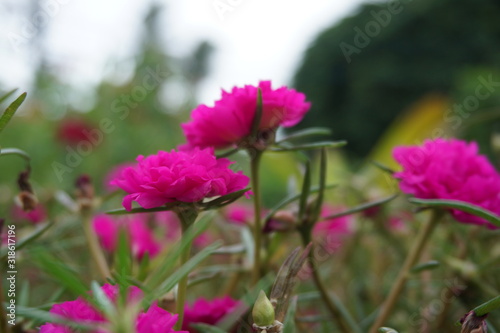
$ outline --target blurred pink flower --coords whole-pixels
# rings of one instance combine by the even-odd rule
[[[236,308],[240,306],[241,302],[228,296],[220,298],[216,298],[210,301],[203,298],[199,298],[190,306],[186,305],[184,311],[184,319],[182,328],[192,333],[197,331],[190,327],[191,324],[198,323],[203,323],[211,325],[214,325],[227,314],[233,312]]]
[[[92,135],[95,127],[91,125],[84,120],[76,117],[70,117],[65,119],[58,123],[56,136],[58,141],[71,146],[75,146],[79,143],[83,141],[89,141],[93,146],[94,139],[93,141]]]
[[[394,159],[402,166],[403,170],[393,175],[400,180],[400,187],[403,192],[413,195],[418,198],[427,199],[444,199],[464,201],[482,207],[500,216],[500,175],[485,157],[478,153],[478,145],[474,142],[469,143],[456,139],[446,140],[441,138],[434,140],[426,140],[422,146],[416,146],[396,147],[393,152]],[[487,226],[490,230],[497,227],[483,219],[461,211],[451,209],[451,214],[460,222]]]
[[[248,223],[252,223],[254,219],[254,210],[252,206],[236,203],[229,205],[225,209],[225,216],[228,221],[237,225],[244,225]]]
[[[221,100],[216,101],[214,106],[200,105],[192,111],[190,122],[181,125],[190,147],[209,147],[222,148],[237,144],[251,133],[251,128],[256,109],[258,88],[262,91],[263,112],[259,130],[272,130],[279,126],[290,127],[300,122],[310,107],[310,103],[305,101],[305,95],[287,87],[283,87],[273,90],[270,81],[261,81],[258,86],[247,85],[241,88],[235,86],[230,93],[223,90]]]
[[[14,220],[25,220],[30,222],[34,224],[36,224],[44,221],[47,215],[45,209],[41,204],[37,204],[35,208],[29,212],[25,212],[22,208],[17,205],[14,205],[12,211],[12,216]]]
[[[94,217],[93,224],[94,230],[98,237],[104,249],[112,253],[116,248],[120,230],[123,229],[127,230],[130,241],[132,254],[140,260],[147,252],[151,258],[157,255],[161,249],[161,244],[155,239],[153,231],[148,228],[146,221],[143,216],[136,214],[131,217],[125,217],[113,218],[105,214],[101,214]]]
[[[123,163],[116,166],[111,169],[105,177],[104,182],[104,186],[107,191],[108,191],[110,192],[121,189],[116,185],[110,183],[117,178],[119,178],[121,174],[126,168],[135,166],[135,163],[131,163],[130,162],[126,163]]]
[[[129,193],[123,200],[123,205],[127,210],[131,210],[133,200],[144,208],[152,208],[159,207],[167,203],[179,201],[184,202],[195,202],[211,197],[225,195],[245,188],[249,182],[249,178],[240,172],[235,172],[228,167],[232,162],[225,158],[216,159],[212,149],[197,149],[187,152],[171,150],[171,152],[159,151],[158,154],[145,157],[141,155],[137,158],[138,164],[134,167],[127,167],[118,178],[110,183],[116,185]]]
[[[80,324],[98,324],[107,322],[104,316],[80,296],[77,300],[65,302],[53,305],[49,313],[51,313]],[[185,331],[173,331],[173,327],[177,320],[177,315],[173,315],[166,311],[158,307],[156,303],[153,303],[146,312],[141,312],[136,319],[136,333],[161,333],[178,332],[189,333]],[[40,333],[75,333],[76,331],[66,326],[59,324],[46,323],[40,327]],[[117,301],[119,290],[117,286],[106,284],[101,288],[107,297],[113,302]],[[127,302],[139,302],[142,297],[142,291],[138,288],[133,286],[128,289]],[[89,333],[113,333],[106,329],[100,328]]]
[[[176,214],[170,211],[165,211],[163,212],[159,212],[154,214],[156,223],[161,226],[165,229],[164,235],[167,242],[173,242],[178,240],[181,236],[181,227],[179,219]],[[194,239],[193,244],[196,247],[201,248],[205,247],[210,244],[213,240],[211,236],[206,232],[204,232]]]
[[[313,236],[321,242],[322,247],[330,254],[336,251],[341,246],[344,239],[353,233],[353,226],[354,220],[352,215],[347,215],[341,217],[320,221],[316,223],[313,229]],[[324,206],[321,212],[321,217],[326,217],[342,210],[341,208]]]

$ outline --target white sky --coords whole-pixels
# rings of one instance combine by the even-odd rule
[[[340,1],[310,0],[306,1],[290,0],[165,0],[156,2],[164,5],[164,27],[162,32],[168,52],[180,57],[189,53],[200,40],[207,39],[216,47],[209,76],[202,84],[200,102],[209,103],[219,97],[221,87],[228,89],[235,85],[254,84],[263,79],[271,79],[276,86],[289,83],[300,61],[302,54],[317,33],[342,18],[353,13],[362,0]],[[14,15],[0,18],[0,81],[9,84],[6,88],[26,86],[30,81],[29,67],[33,57],[29,54],[27,46],[37,39],[31,36],[34,27],[41,26],[47,27],[45,39],[50,61],[57,65],[57,69],[68,83],[81,86],[97,83],[105,72],[106,65],[113,62],[126,63],[132,59],[138,39],[143,18],[150,2],[141,0],[43,0],[44,13],[34,13],[24,18]],[[15,0],[2,0],[1,9],[9,8],[9,4],[30,2]],[[216,10],[216,3],[223,7],[226,11]]]

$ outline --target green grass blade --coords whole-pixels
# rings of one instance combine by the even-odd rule
[[[12,103],[8,107],[0,118],[0,134],[9,122],[15,113],[24,101],[26,99],[27,93],[23,93]]]

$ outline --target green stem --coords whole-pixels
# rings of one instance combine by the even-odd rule
[[[252,274],[252,284],[254,285],[260,280],[261,276],[261,258],[262,236],[261,213],[261,197],[259,179],[259,169],[260,161],[262,156],[262,152],[257,150],[248,151],[251,157],[251,177],[252,187],[254,202],[254,213],[255,217],[254,226],[254,264]]]
[[[315,248],[315,244],[313,243],[309,252],[308,257],[310,266],[312,273],[313,280],[319,292],[321,297],[327,308],[331,316],[333,317],[341,331],[345,333],[358,332],[360,331],[355,328],[352,328],[347,324],[342,315],[341,312],[336,305],[331,299],[328,294],[328,292],[322,281],[320,277],[316,259],[314,258]],[[307,230],[307,227],[300,231],[300,233],[304,248],[311,242],[311,230]]]
[[[498,296],[494,298],[479,306],[474,309],[473,310],[477,317],[478,316],[483,316],[494,310],[498,309],[500,306],[500,296]]]
[[[84,233],[87,241],[92,258],[96,265],[100,275],[103,280],[106,280],[106,278],[111,277],[110,269],[109,268],[104,255],[94,232],[93,233],[92,225],[91,212],[82,212]]]
[[[422,228],[420,230],[416,240],[407,256],[403,265],[397,277],[396,281],[393,285],[382,309],[372,327],[370,328],[369,333],[376,333],[381,326],[385,323],[396,303],[405,285],[410,273],[411,268],[413,267],[420,257],[427,242],[436,226],[444,213],[440,210],[433,210],[431,218],[426,225]]]
[[[179,281],[177,290],[176,309],[175,313],[179,316],[174,327],[175,331],[181,330],[183,322],[184,314],[184,310],[187,293],[188,279],[188,273]],[[196,219],[197,215],[196,209],[189,207],[185,209],[181,208],[176,212],[181,222],[182,237],[187,231],[193,224]],[[180,265],[184,265],[189,259],[192,245],[192,242],[189,242],[186,247],[182,252],[180,260],[181,260]]]

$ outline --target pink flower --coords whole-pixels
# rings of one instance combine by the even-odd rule
[[[252,207],[248,205],[245,205],[236,203],[228,206],[225,211],[225,216],[228,221],[237,225],[244,225],[248,223],[252,223],[254,219],[254,211]]]
[[[344,239],[353,232],[353,218],[351,214],[344,216],[332,219],[320,221],[316,223],[313,229],[313,234],[317,240],[321,242],[322,247],[330,254],[336,251],[341,246]],[[321,217],[326,217],[342,210],[340,208],[323,207],[321,213]]]
[[[161,245],[155,238],[152,230],[147,227],[147,223],[143,216],[136,214],[131,217],[127,216],[128,217],[113,218],[107,215],[102,214],[94,217],[93,224],[94,230],[100,240],[103,247],[106,251],[113,252],[116,248],[119,235],[119,231],[124,229],[128,232],[132,253],[136,258],[141,259],[147,252],[151,258],[157,255],[161,249]]]
[[[186,305],[184,311],[183,330],[189,330],[189,332],[198,332],[190,327],[190,325],[196,323],[203,323],[211,325],[214,325],[227,314],[233,312],[236,308],[240,306],[241,302],[233,299],[228,296],[217,298],[210,301],[203,298],[198,299],[190,306]]]
[[[76,117],[70,117],[72,118],[67,118],[61,121],[58,125],[57,131],[56,135],[59,142],[72,146],[77,146],[81,142],[85,141],[90,142],[93,146],[97,142],[93,136],[96,130],[93,125],[91,125],[84,120]]]
[[[418,198],[427,199],[440,199],[457,200],[473,204],[500,215],[500,176],[484,155],[479,155],[477,144],[454,139],[448,140],[439,139],[432,141],[427,139],[422,146],[395,147],[392,155],[403,168],[402,172],[397,172],[394,176],[400,180],[400,187],[403,192],[413,195]],[[497,227],[483,219],[461,211],[452,209],[450,212],[458,222],[488,226],[491,230]]]
[[[119,178],[121,174],[126,168],[130,167],[135,166],[135,163],[124,163],[118,165],[111,169],[105,177],[104,182],[104,186],[107,191],[111,192],[120,189],[119,187],[111,183],[114,179]]]
[[[60,303],[52,306],[50,313],[54,314],[79,324],[106,324],[107,320],[99,311],[82,298],[78,298],[77,300]],[[136,319],[136,333],[165,333],[178,332],[189,333],[185,331],[173,331],[173,327],[177,320],[177,315],[173,315],[157,306],[154,302],[146,312],[139,313]],[[69,327],[59,324],[46,323],[40,327],[40,333],[76,333]],[[117,301],[119,292],[118,286],[106,284],[101,288],[107,297],[114,303]],[[142,291],[138,288],[133,286],[128,289],[127,303],[138,302],[142,299]],[[114,333],[101,327],[95,330],[89,333]]]
[[[190,147],[209,147],[222,148],[237,144],[251,133],[251,128],[256,109],[258,88],[262,91],[263,112],[259,128],[261,130],[275,130],[278,126],[291,127],[300,122],[310,107],[310,103],[305,102],[305,95],[287,87],[283,87],[273,90],[270,81],[261,81],[257,87],[248,85],[242,88],[234,87],[230,93],[223,90],[221,99],[215,102],[214,106],[201,105],[194,109],[191,115],[192,121],[181,125]]]
[[[26,220],[34,224],[36,224],[44,221],[46,217],[46,212],[44,208],[41,204],[37,204],[35,208],[35,209],[32,210],[28,212],[24,211],[22,208],[17,205],[14,205],[13,208],[12,213],[13,219],[18,220]]]
[[[110,183],[116,185],[129,193],[123,200],[123,205],[127,210],[131,210],[133,200],[145,209],[159,207],[165,204],[178,201],[185,202],[197,202],[210,197],[225,195],[245,188],[249,182],[249,178],[240,172],[235,172],[228,167],[232,162],[224,158],[216,159],[211,149],[197,149],[187,152],[171,150],[171,152],[159,151],[158,154],[145,157],[141,155],[137,158],[138,166],[126,168],[117,179]]]

